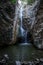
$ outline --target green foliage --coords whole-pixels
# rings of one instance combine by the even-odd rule
[[[12,4],[13,3],[16,3],[17,0],[10,0]]]
[[[28,1],[28,4],[30,4],[34,2],[36,0],[21,0],[24,1]],[[12,4],[13,3],[16,3],[17,0],[10,0]]]
[[[27,2],[28,4],[32,4],[35,0],[21,0]]]
[[[28,4],[30,4],[34,2],[36,0],[28,0]]]

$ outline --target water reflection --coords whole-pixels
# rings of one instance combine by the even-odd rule
[[[43,58],[43,51],[39,50],[38,50],[31,45],[27,46],[22,45],[24,46],[18,45],[13,45],[15,46],[10,46],[2,48],[0,46],[0,59],[4,54],[8,54],[11,60],[14,61],[14,60],[17,61],[29,61],[34,59],[35,58]],[[36,54],[36,52],[37,52],[37,53]]]

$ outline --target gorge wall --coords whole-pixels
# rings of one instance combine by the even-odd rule
[[[6,45],[12,44],[16,42],[17,36],[17,32],[18,26],[17,28],[18,23],[17,21],[19,21],[19,20],[16,21],[16,24],[14,20],[15,14],[15,3],[14,5],[10,3],[12,2],[7,1],[9,2],[3,3],[3,1],[0,5],[0,45],[8,44]],[[24,13],[23,22],[23,28],[27,30],[28,30],[28,33],[29,31],[32,35],[34,40],[34,43],[37,47],[42,48],[43,48],[43,2],[42,4],[43,0],[41,0],[40,6],[37,5],[39,4],[35,5],[38,6],[38,11],[36,6],[35,8],[37,12],[37,14],[35,14],[36,17],[34,21],[30,19],[30,16],[29,18],[30,15],[29,16],[27,11],[29,11],[28,8],[29,6],[31,9],[31,6],[26,5],[28,6],[24,8],[24,12],[23,15]],[[35,16],[31,15],[31,18]],[[28,21],[33,21],[33,23],[31,22]],[[15,24],[15,28],[14,25],[13,24]],[[14,38],[13,36],[14,34]],[[34,15],[34,12],[33,13]],[[34,22],[35,22],[35,23],[34,24]],[[31,26],[31,24],[32,24],[32,25]],[[12,42],[13,40],[13,43]],[[39,45],[39,43],[40,43],[40,44]]]
[[[14,25],[13,27],[14,22],[15,12],[15,3],[13,6],[11,2],[7,1],[3,2],[3,0],[0,2],[0,45],[5,45],[3,44],[7,45],[12,44],[12,40],[14,43],[16,40],[16,26],[13,31],[13,29]],[[13,38],[14,35],[14,40]],[[14,33],[13,34],[13,32],[14,32]]]
[[[36,21],[37,19],[37,21],[33,27],[32,31],[33,31],[34,44],[37,45],[35,46],[41,49],[43,49],[43,0],[41,0],[41,1],[37,15]]]

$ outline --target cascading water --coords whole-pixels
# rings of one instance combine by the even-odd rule
[[[21,33],[20,34],[22,38],[21,46],[22,45],[28,45],[27,40],[27,36],[28,30],[25,30],[23,27],[23,16],[24,16],[23,12],[25,8],[24,9],[25,5],[27,7],[26,10],[27,11],[26,14],[25,12],[27,19],[29,15],[30,21],[28,22],[32,25],[30,26],[31,30],[32,28],[35,23],[35,16],[38,9],[37,10],[38,6],[38,2],[40,2],[36,0],[32,5],[27,5],[27,2],[28,0],[27,1],[25,0],[24,1],[23,3],[22,0],[18,0],[18,4],[16,10],[16,18],[15,16],[16,20],[18,17],[20,19],[20,23],[19,28],[20,26],[20,31]],[[24,37],[24,41],[23,39]],[[27,22],[27,21],[26,20],[26,22]],[[15,24],[14,23],[14,25],[15,25]]]
[[[18,0],[19,6],[20,8],[19,12],[20,24],[20,28],[22,40],[23,40],[24,37],[24,41],[22,41],[21,45],[27,45],[28,44],[27,41],[27,31],[23,29],[22,25],[23,27],[23,11],[24,7],[23,9],[24,5],[23,5],[21,0]]]
[[[21,23],[20,24],[21,30],[21,34],[23,37],[23,33],[22,22],[23,10],[22,4],[20,0],[19,0],[20,4],[19,2],[20,9],[20,13],[19,14],[20,21]]]
[[[20,45],[31,45],[27,43],[27,35],[28,31],[26,30],[24,30],[23,25],[23,9],[24,5],[22,5],[21,0],[18,0],[19,5],[18,6],[16,10],[17,10],[17,14],[19,15],[16,16],[16,20],[18,16],[20,20],[20,25],[21,37],[25,39],[24,40]],[[38,6],[37,1],[31,6],[32,5],[28,5],[28,9],[29,8],[27,12],[28,13],[28,17],[29,15],[31,20],[30,23],[31,21],[31,26],[30,27],[32,28],[34,24],[35,18],[35,14],[36,12],[34,11],[37,11],[37,4]],[[26,48],[23,47],[21,51],[20,49],[21,53],[20,52],[21,56],[20,54],[21,58],[21,60],[24,61],[24,58],[25,52],[22,50]],[[16,65],[20,65],[22,64],[18,61],[16,61]],[[19,10],[19,14],[18,12]],[[35,9],[35,7],[36,7],[36,8]]]

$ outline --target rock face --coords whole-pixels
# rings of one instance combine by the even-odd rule
[[[40,49],[43,49],[43,4],[41,2],[40,5],[37,15],[37,21],[33,27],[32,31],[33,30],[34,43],[36,46],[37,47]]]
[[[0,45],[5,45],[3,44],[7,45],[5,44],[9,45],[7,44],[12,44],[12,42],[13,40],[15,44],[16,38],[16,34],[14,33],[18,32],[15,30],[17,30],[15,26],[14,31],[13,29],[14,25],[12,24],[16,23],[12,20],[14,20],[15,13],[14,15],[15,11],[15,5],[13,6],[9,1],[7,2],[1,2],[0,7]],[[14,40],[13,38],[14,35]],[[15,25],[16,27],[16,24]]]
[[[43,2],[42,4],[43,1],[41,0],[41,2],[40,4],[40,0],[36,1],[38,0],[35,1],[37,2],[34,2],[32,6],[30,5],[25,6],[23,16],[24,14],[23,19],[23,28],[28,31],[30,31],[30,34],[31,32],[34,40],[34,45],[40,49],[43,49]]]
[[[29,31],[30,30],[33,28],[33,27],[36,21],[35,22],[36,18],[36,15],[39,7],[40,1],[38,0],[39,1],[36,0],[36,1],[31,4],[33,5],[29,5],[29,4],[25,6],[23,16],[23,21],[24,25],[29,26],[27,27]],[[25,28],[26,28],[26,27],[25,26]]]
[[[23,15],[23,21],[22,19],[23,23],[22,27],[23,25],[23,29],[24,29],[32,34],[34,41],[34,45],[39,48],[42,49],[43,49],[43,6],[42,2],[41,5],[40,2],[40,0],[36,0],[36,2],[35,2],[31,5],[26,4],[26,6],[24,6]],[[0,45],[8,44],[12,44],[11,43],[13,40],[15,44],[15,42],[17,37],[17,33],[18,27],[17,25],[19,25],[19,21],[18,23],[19,20],[17,18],[16,22],[16,24],[14,20],[15,16],[14,18],[15,14],[15,5],[13,5],[9,2],[5,3],[2,2],[0,5]],[[39,8],[39,3],[40,5],[40,7]],[[38,11],[38,12],[37,13],[37,11]]]
[[[24,7],[23,16],[23,29],[24,29],[29,32],[31,33],[29,34],[32,34],[34,40],[34,31],[33,33],[34,29],[33,30],[34,26],[35,24],[36,26],[37,18],[36,20],[37,16],[37,12],[39,8],[40,2],[40,0],[37,1],[37,0],[33,3],[31,4],[33,5],[29,5],[29,4]]]

